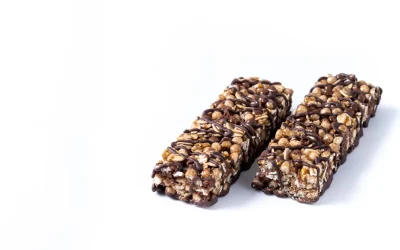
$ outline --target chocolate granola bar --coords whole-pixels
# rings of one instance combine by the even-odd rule
[[[263,152],[258,160],[259,170],[254,179],[252,185],[254,189],[262,190],[266,193],[284,197],[290,197],[300,202],[309,203],[316,202],[330,185],[334,174],[340,165],[344,163],[348,154],[358,145],[359,139],[363,134],[363,127],[367,127],[369,119],[374,116],[382,94],[382,89],[368,84],[364,81],[358,81],[355,75],[339,74],[335,76],[321,77],[306,96],[293,115],[289,116],[277,131],[274,138],[269,144],[267,150]]]
[[[261,150],[265,148],[271,135],[289,115],[291,104],[292,90],[284,87],[278,82],[273,83],[253,77],[251,78],[240,78],[234,79],[231,85],[225,89],[218,99],[193,122],[191,128],[184,131],[162,154],[162,160],[158,161],[152,173],[153,183],[153,190],[167,195],[174,198],[201,206],[209,206],[217,203],[217,198],[226,195],[229,191],[230,187],[237,179],[242,171],[247,170]]]

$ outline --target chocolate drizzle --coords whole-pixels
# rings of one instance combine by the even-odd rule
[[[193,158],[187,158],[187,162],[189,169],[190,167],[194,167],[194,168],[199,174],[203,169],[202,165],[195,159]]]

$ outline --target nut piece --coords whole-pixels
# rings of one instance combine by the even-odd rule
[[[202,150],[202,147],[200,143],[197,143],[191,148],[192,152],[202,152],[203,148]]]
[[[334,143],[330,143],[329,145],[333,152],[337,153],[341,152],[338,150],[340,150],[339,145]]]
[[[294,160],[299,160],[301,158],[301,154],[298,153],[300,152],[295,152],[299,150],[294,150],[296,151],[292,151],[290,154],[290,157]]]
[[[185,158],[182,156],[176,154],[172,154],[168,156],[167,161],[175,161],[173,162],[183,161]]]
[[[293,90],[286,88],[285,87],[284,94],[286,94],[286,96],[292,96],[293,92]]]
[[[224,148],[230,148],[231,144],[231,142],[229,141],[224,141],[221,143],[221,147]]]
[[[320,153],[316,150],[310,149],[305,149],[304,152],[305,154],[308,158],[309,159],[312,161],[314,161],[318,156],[319,158]]]
[[[286,160],[286,161],[290,159],[290,155],[291,151],[289,148],[285,148],[284,153],[283,151],[284,156],[284,160]]]
[[[311,93],[315,96],[320,96],[321,94],[321,89],[318,87],[317,87],[313,89]]]
[[[175,189],[171,187],[166,187],[165,191],[166,195],[170,196],[174,196],[176,193]]]
[[[304,180],[309,171],[307,166],[303,166],[301,169],[300,174],[301,179]]]
[[[321,123],[321,126],[325,128],[327,130],[329,130],[331,127],[331,125],[327,119],[323,119]]]
[[[156,174],[154,177],[154,180],[153,181],[155,185],[158,185],[162,183],[162,178],[160,174]]]
[[[361,85],[363,85],[367,84],[364,80],[360,80],[358,83]]]
[[[188,168],[185,174],[185,177],[189,179],[192,179],[197,176],[197,172],[192,168]]]
[[[351,93],[349,89],[347,88],[343,88],[345,89],[340,90],[340,93],[345,97],[350,97],[351,95]]]
[[[334,108],[332,111],[332,113],[336,115],[337,114],[341,113],[343,111],[339,108]]]
[[[289,146],[295,147],[293,146],[298,146],[302,145],[301,142],[302,141],[295,140],[291,140],[289,144],[291,145]]]
[[[332,76],[328,77],[327,82],[327,83],[331,84],[335,83],[337,79],[335,78],[337,77]]]
[[[243,139],[241,137],[235,136],[234,138],[233,136],[232,142],[240,145],[241,144],[243,143]]]
[[[279,138],[278,144],[279,146],[283,146],[284,147],[288,145],[289,143],[288,139],[286,138],[281,138],[280,140]]]
[[[281,93],[285,91],[285,87],[281,85],[273,85],[278,92]]]
[[[227,100],[224,102],[225,106],[232,107],[230,108],[234,107],[234,102],[230,100]]]
[[[162,154],[162,157],[165,161],[171,153],[169,153],[171,152],[167,149],[166,148]]]
[[[327,101],[327,96],[326,95],[322,95],[318,97],[320,98],[320,99],[325,102]]]
[[[317,114],[312,114],[311,116],[310,114],[310,119],[313,121],[319,120],[320,118],[321,117]]]
[[[325,79],[321,79],[318,83],[318,84],[322,84],[323,85],[327,83],[327,80]],[[330,75],[329,74],[329,76],[330,76]]]
[[[193,193],[192,197],[193,201],[197,202],[201,202],[201,196],[197,193]]]
[[[328,151],[324,151],[321,155],[321,157],[326,157],[327,158],[332,154]]]
[[[370,89],[369,89],[368,85],[364,84],[366,85],[362,85],[360,88],[361,91],[365,93],[369,93]]]
[[[323,142],[326,144],[330,144],[333,140],[333,136],[331,134],[327,133],[328,134],[325,134],[323,138]]]
[[[232,160],[234,160],[235,163],[237,163],[239,158],[239,154],[236,152],[235,152],[230,155],[230,156]]]
[[[337,116],[337,122],[341,123],[347,126],[350,126],[351,124],[351,118],[347,113],[343,113]]]
[[[303,105],[299,105],[296,110],[296,114],[301,114],[306,113],[308,112],[307,107]]]
[[[221,145],[219,143],[215,142],[213,144],[212,142],[211,148],[216,151],[219,152],[221,151]]]
[[[279,139],[283,137],[283,133],[282,129],[278,129],[276,132],[275,137],[277,139]]]
[[[330,114],[331,112],[332,111],[328,108],[324,108],[319,112],[322,114]]]
[[[230,152],[233,153],[237,152],[241,152],[241,147],[237,144],[233,144],[230,148]]]
[[[288,161],[284,161],[280,167],[280,169],[283,173],[288,174],[290,171],[290,162]]]
[[[249,114],[246,114],[244,118],[246,122],[247,121],[254,119],[254,116],[252,114],[248,113]]]
[[[333,141],[335,144],[340,145],[341,145],[341,144],[343,141],[343,137],[335,137]]]
[[[215,120],[220,119],[222,117],[222,113],[218,111],[214,111],[212,114],[212,119]]]

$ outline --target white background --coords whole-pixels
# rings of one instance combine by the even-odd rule
[[[395,1],[261,1],[256,3],[251,1],[155,1],[0,1],[0,250],[24,249],[81,250],[94,249],[247,249],[336,249],[361,248],[399,249],[399,180],[400,170],[398,145],[400,124],[399,67],[399,16]],[[151,172],[163,149],[205,109],[234,77],[257,76],[282,83],[294,89],[294,105],[298,104],[320,75],[341,73],[352,73],[384,89],[381,105],[360,143],[336,175],[331,187],[316,204],[307,205],[253,191],[250,187],[256,168],[244,173],[228,194],[210,209],[203,209],[151,193]]]

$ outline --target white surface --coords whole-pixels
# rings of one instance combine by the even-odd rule
[[[400,118],[398,71],[398,31],[399,15],[395,5],[385,1],[376,1],[372,4],[366,1],[336,1],[324,4],[320,1],[265,1],[240,5],[235,2],[147,1],[0,1],[0,249],[8,250],[19,249],[84,249],[230,249],[237,247],[244,249],[333,249],[362,248],[399,249],[398,237],[399,227],[398,182],[400,170],[398,146]],[[320,75],[340,72],[352,73],[383,88],[383,98],[376,117],[372,119],[359,146],[351,155],[335,177],[331,187],[316,205],[305,205],[253,191],[249,186],[256,168],[243,174],[227,196],[210,209],[201,209],[151,193],[150,174],[163,149],[204,109],[208,106],[235,76],[258,76],[282,83],[294,89],[294,106],[298,103]]]

